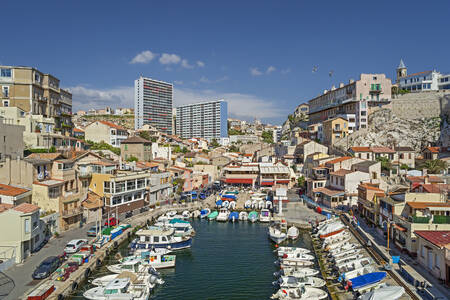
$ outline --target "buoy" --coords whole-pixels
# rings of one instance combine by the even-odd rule
[[[275,248],[278,248],[278,244],[275,244]]]

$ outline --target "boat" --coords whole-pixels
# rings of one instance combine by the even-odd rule
[[[337,253],[333,256],[330,255],[329,258],[329,260],[335,261],[335,260],[351,256],[357,254],[359,254],[361,251],[361,249],[351,249],[349,250]]]
[[[185,218],[183,219],[187,219],[191,217],[191,213],[187,210],[186,210],[184,211],[183,211],[181,215]]]
[[[222,207],[223,208],[228,208],[229,207],[229,203],[231,203],[227,200],[225,200],[224,202],[223,200]]]
[[[287,223],[285,219],[283,218],[275,218],[270,226],[269,225],[268,232],[269,237],[274,243],[278,244],[286,240],[287,238]]]
[[[265,223],[270,222],[271,216],[270,210],[266,209],[262,209],[259,216],[259,221]]]
[[[207,215],[208,220],[213,220],[217,217],[219,213],[216,211],[214,211]]]
[[[271,201],[267,200],[265,204],[265,208],[268,209],[272,209],[273,207],[273,205]]]
[[[224,222],[228,221],[228,217],[230,213],[226,208],[221,208],[219,211],[219,213],[216,219],[216,221],[220,222]]]
[[[257,200],[252,200],[251,204],[251,208],[253,209],[256,209],[257,207]]]
[[[332,236],[325,239],[323,243],[323,246],[341,242],[349,239],[351,235],[350,234],[350,233],[346,231],[342,231],[342,232]]]
[[[313,260],[314,260],[314,256],[310,254],[294,252],[295,253],[285,253],[281,258],[284,260],[299,261],[303,261],[308,260],[306,261]]]
[[[392,300],[390,299],[395,300],[399,298],[404,294],[405,290],[403,287],[397,286],[385,286],[381,287],[365,293],[357,298],[359,300],[388,300],[386,299]]]
[[[352,288],[355,291],[362,288],[366,287],[371,286],[378,283],[383,280],[386,276],[386,272],[374,272],[366,274],[350,279],[348,282],[348,286]]]
[[[175,229],[166,227],[161,228],[152,226],[147,229],[142,229],[137,231],[136,234],[139,237],[130,243],[130,250],[142,249],[165,248],[172,250],[177,250],[191,247],[192,241],[192,237],[183,237],[175,236]]]
[[[228,217],[228,220],[234,223],[235,221],[239,220],[239,213],[235,211],[232,212],[231,211]]]
[[[221,196],[223,200],[225,198],[227,200],[236,200],[236,196],[233,194],[224,194]]]
[[[348,243],[344,244],[340,247],[333,249],[332,248],[329,252],[329,256],[333,256],[339,253],[350,250],[357,249],[359,246],[355,244],[351,243]]]
[[[281,257],[286,253],[286,254],[295,253],[309,253],[311,252],[309,249],[297,247],[290,247],[280,246],[282,247],[278,247],[275,251],[279,252],[278,253],[278,256]]]
[[[148,266],[144,266],[140,258],[138,258],[133,256],[129,258],[128,258],[124,261],[117,264],[108,265],[107,268],[110,272],[114,273],[119,274],[123,272],[140,273],[147,273],[148,269]]]
[[[287,266],[290,267],[309,267],[315,264],[313,263],[315,262],[308,260],[288,260],[280,259],[277,261],[275,261],[275,264],[279,265],[284,268]]]
[[[280,288],[276,293],[271,296],[271,299],[284,299],[288,300],[292,299],[309,300],[313,299],[315,300],[319,300],[328,298],[328,293],[318,288],[304,286],[299,288]]]
[[[306,267],[297,268],[295,267],[286,267],[277,272],[272,273],[275,277],[284,276],[292,276],[300,278],[311,276],[314,276],[319,274],[319,270],[314,269]]]
[[[273,285],[277,285],[281,288],[296,288],[304,286],[309,286],[319,288],[325,286],[325,282],[323,279],[315,277],[310,276],[308,277],[304,277],[300,278],[292,276],[281,276],[279,279],[273,282]]]
[[[259,202],[258,200],[258,208],[259,210],[264,209],[265,205],[265,201],[264,200],[260,200]]]
[[[237,209],[236,208],[236,201],[230,201],[229,206],[228,205],[229,210]]]
[[[352,279],[353,278],[376,271],[374,267],[370,265],[369,266],[361,267],[341,274],[339,278],[339,281]]]
[[[211,212],[212,211],[208,208],[204,209],[203,208],[200,212],[200,216],[198,216],[202,219],[207,217]]]
[[[187,221],[179,219],[173,219],[169,221],[169,227],[173,227],[175,231],[174,236],[179,236],[184,237],[191,236],[195,235],[195,232],[192,226],[189,221]]]
[[[247,200],[244,205],[244,208],[248,209],[251,208],[252,202],[251,200]]]
[[[335,223],[333,223],[329,224],[322,229],[318,231],[318,236],[322,239],[327,237],[332,236],[341,232],[345,230],[345,226],[343,223],[339,222]]]
[[[225,194],[228,195],[235,195],[239,194],[239,191],[237,190],[234,190],[230,191],[225,191]]]
[[[335,243],[334,243],[323,245],[323,249],[327,251],[334,250],[332,249],[337,249],[342,247],[346,244],[348,243],[351,238],[350,235],[343,240],[339,241]]]
[[[363,258],[343,263],[334,266],[339,272],[341,274],[360,268],[371,265],[373,264],[373,260],[370,258],[365,257],[367,258]]]
[[[111,300],[115,299],[124,300],[145,300],[149,299],[150,291],[150,286],[144,281],[140,282],[140,281],[133,283],[130,278],[119,278],[115,279],[103,287],[98,286],[94,288],[88,290],[83,293],[83,297],[87,299],[94,300]]]
[[[298,238],[299,237],[299,233],[300,233],[298,228],[294,226],[291,226],[288,230],[287,235],[288,233],[288,238],[294,240]]]
[[[251,211],[248,215],[248,221],[252,222],[253,223],[257,221],[258,219],[258,212],[254,211]]]
[[[363,258],[367,257],[363,254],[352,254],[354,255],[347,256],[339,259],[335,259],[334,262],[337,265],[342,265],[340,264],[348,262],[350,261],[354,261]]]
[[[200,210],[194,210],[191,215],[191,217],[196,218],[200,217],[201,213]]]
[[[239,213],[239,220],[244,221],[248,220],[248,213],[244,211],[243,211]]]
[[[219,207],[217,208],[222,207],[223,203],[223,200],[219,200],[217,201],[216,202],[216,207]]]
[[[130,278],[133,283],[140,280],[147,283],[151,287],[149,288],[154,288],[157,284],[159,285],[164,284],[164,280],[162,280],[159,273],[155,269],[151,268],[152,272],[147,273],[143,274],[138,274],[126,271],[119,274],[112,274],[96,278],[91,282],[92,285],[105,287],[112,281],[116,279],[123,278]]]

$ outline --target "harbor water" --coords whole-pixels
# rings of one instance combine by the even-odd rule
[[[152,292],[151,299],[167,300],[190,299],[194,300],[203,299],[267,299],[277,290],[271,285],[274,280],[273,273],[279,269],[274,263],[276,256],[274,252],[275,247],[267,237],[267,224],[243,222],[229,223],[219,223],[215,221],[199,220],[194,220],[192,224],[196,232],[191,249],[176,251],[176,267],[172,269],[159,270],[166,283],[158,287]],[[301,235],[298,241],[290,245],[312,249],[311,239],[308,231],[301,231]],[[79,298],[84,290],[91,287],[87,282],[74,298]],[[106,271],[104,267],[94,274],[93,277],[104,275]],[[121,251],[126,256],[126,248],[124,247]]]

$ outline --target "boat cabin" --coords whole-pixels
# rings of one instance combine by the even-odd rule
[[[116,279],[111,282],[105,287],[104,291],[104,295],[110,297],[112,295],[127,294],[128,288],[130,284],[130,279],[128,278],[119,278],[121,279]]]

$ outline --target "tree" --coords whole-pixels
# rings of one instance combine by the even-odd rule
[[[185,154],[190,151],[185,147],[183,147],[181,151],[184,155]]]
[[[177,194],[181,194],[183,191],[184,184],[185,180],[182,178],[177,178],[173,181],[173,185],[175,186]]]
[[[244,133],[242,131],[231,128],[228,131],[228,135],[244,135]]]
[[[151,138],[148,132],[147,131],[143,131],[139,133],[139,136],[144,139],[148,140],[152,139]]]
[[[294,163],[292,166],[293,171],[296,172],[297,172],[297,167]]]
[[[210,145],[212,146],[210,147],[216,148],[220,146],[220,145],[216,139],[213,139]]]
[[[388,158],[384,157],[377,157],[376,160],[380,162],[381,162],[381,167],[383,171],[390,171],[392,169],[392,165]]]
[[[232,152],[239,152],[239,148],[237,146],[233,145],[232,144],[229,148],[229,151]]]
[[[436,160],[427,160],[422,166],[422,168],[424,168],[428,170],[428,173],[434,174],[438,174],[447,169],[447,164],[445,161],[438,159],[434,159]]]
[[[116,154],[116,155],[120,155],[120,148],[117,148],[112,146],[108,144],[103,141],[99,143],[89,141],[86,142],[91,145],[90,149],[93,150],[109,150]]]
[[[131,156],[127,158],[126,161],[129,162],[136,162],[140,160],[138,158],[134,156]]]
[[[302,176],[300,176],[297,180],[297,184],[299,188],[304,188],[305,186],[305,178]]]
[[[266,143],[273,144],[273,133],[270,131],[264,131],[261,136],[264,142]]]
[[[210,151],[206,149],[202,149],[202,152],[206,154],[210,153],[208,152]]]
[[[409,166],[406,164],[402,164],[400,167],[400,169],[405,170],[409,170]]]
[[[173,145],[172,152],[177,153],[181,153],[182,151],[180,146],[179,145],[175,145],[174,147]]]

